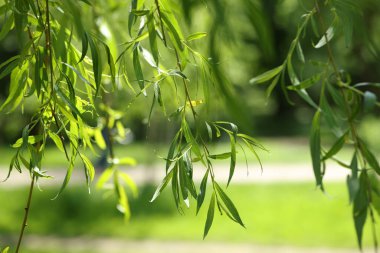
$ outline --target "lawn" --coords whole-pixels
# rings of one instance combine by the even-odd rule
[[[222,216],[217,215],[206,241],[213,242],[248,243],[262,245],[288,245],[304,247],[340,247],[356,248],[356,240],[345,185],[335,183],[327,185],[328,194],[323,194],[314,188],[314,183],[237,185],[230,186],[228,192],[236,204],[246,225],[246,230]],[[89,196],[84,188],[70,188],[58,199],[54,201],[50,200],[58,190],[50,188],[40,192],[35,192],[31,212],[27,234],[42,235],[51,235],[67,237],[77,236],[114,237],[132,240],[143,240],[148,239],[170,241],[176,240],[187,241],[202,241],[203,228],[207,209],[203,208],[197,218],[194,214],[194,208],[184,209],[183,215],[177,211],[171,198],[170,191],[165,191],[159,199],[153,203],[148,202],[155,188],[148,186],[140,189],[140,197],[131,203],[133,215],[129,222],[124,222],[122,216],[115,210],[112,198],[105,199],[103,194],[96,191]],[[24,203],[26,196],[26,189],[10,190],[3,189],[0,193],[0,236],[7,236],[17,234],[22,220]],[[371,246],[370,225],[366,225],[364,245]]]

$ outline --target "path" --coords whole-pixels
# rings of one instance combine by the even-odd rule
[[[263,183],[286,182],[291,182],[314,181],[314,175],[310,164],[267,164],[262,172],[257,165],[249,165],[248,171],[246,166],[238,165],[231,183],[237,183],[241,184],[248,183]],[[139,186],[148,182],[157,184],[164,178],[164,165],[156,165],[142,165],[132,168],[124,169]],[[29,185],[30,180],[29,175],[25,172],[21,174],[16,171],[14,171],[9,179],[5,182],[0,182],[0,187],[17,187]],[[327,171],[325,177],[325,181],[335,181],[344,182],[348,172],[335,164],[328,164]],[[54,185],[58,185],[62,183],[66,173],[64,169],[52,169],[46,174],[53,176],[55,179],[40,179],[40,186]],[[217,179],[221,182],[226,182],[229,172],[229,166],[221,164],[214,167]],[[79,184],[85,182],[83,169],[77,168],[73,173],[70,184]],[[194,180],[198,182],[203,178],[204,168],[195,167],[194,172]],[[0,169],[0,179],[5,178],[7,171],[5,168]]]
[[[283,246],[263,246],[246,243],[232,243],[201,241],[197,242],[191,241],[163,241],[149,240],[133,241],[111,238],[89,238],[85,237],[69,238],[46,237],[36,236],[26,236],[23,245],[30,249],[37,250],[43,248],[46,250],[53,249],[59,249],[64,252],[83,252],[81,251],[96,253],[147,253],[225,253],[229,252],[236,253],[359,253],[358,249],[341,249],[319,248],[307,248]],[[372,252],[370,248],[363,252]]]

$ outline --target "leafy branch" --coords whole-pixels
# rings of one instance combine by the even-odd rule
[[[374,245],[376,252],[378,245],[375,227],[375,221],[374,208],[378,211],[377,198],[378,192],[376,187],[379,181],[380,169],[379,164],[375,156],[364,141],[358,134],[357,127],[361,117],[380,105],[375,94],[369,90],[362,91],[361,88],[378,87],[377,83],[361,83],[353,84],[350,76],[345,70],[341,70],[335,58],[332,46],[333,40],[339,36],[338,31],[342,31],[347,45],[351,43],[353,26],[352,22],[344,22],[348,16],[355,16],[359,10],[358,5],[353,1],[343,1],[339,0],[323,2],[316,0],[311,11],[302,16],[302,22],[298,28],[296,36],[291,45],[286,59],[282,65],[251,79],[251,84],[259,84],[273,80],[267,89],[268,97],[280,80],[286,97],[288,90],[294,91],[305,101],[316,110],[312,122],[310,137],[310,148],[313,168],[317,186],[324,191],[323,180],[326,168],[326,161],[330,159],[350,170],[351,174],[347,178],[347,184],[350,200],[353,205],[353,218],[359,247],[362,248],[363,229],[369,213],[372,225]],[[313,45],[316,50],[325,47],[326,51],[327,62],[318,64],[325,67],[322,71],[315,69],[316,74],[306,79],[300,81],[293,67],[291,60],[295,50],[297,50],[299,61],[303,64],[307,63],[300,44],[301,35],[307,32],[309,27],[319,38],[318,42]],[[350,164],[340,160],[335,156],[346,146],[354,146],[354,152]],[[330,131],[336,138],[333,144],[329,149],[325,150],[322,145],[321,129]],[[318,105],[310,96],[306,90],[312,87],[318,87],[320,91]],[[326,29],[325,21],[330,14],[332,18],[331,25]],[[287,71],[291,85],[285,86],[286,79],[285,75]],[[327,15],[323,15],[326,11]]]

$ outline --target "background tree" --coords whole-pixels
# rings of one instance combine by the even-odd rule
[[[374,210],[377,206],[377,173],[380,169],[374,154],[356,130],[363,114],[378,105],[376,94],[372,87],[377,87],[372,72],[364,75],[370,83],[351,84],[351,80],[365,79],[338,65],[346,56],[334,48],[353,47],[352,54],[362,52],[359,59],[375,65],[377,50],[371,34],[374,24],[378,22],[371,11],[365,21],[369,31],[362,41],[352,40],[352,34],[358,32],[362,21],[360,10],[364,12],[377,4],[369,0],[359,4],[348,0],[339,0],[301,4],[294,1],[198,1],[132,1],[128,3],[121,1],[54,1],[2,0],[0,10],[3,19],[0,37],[17,41],[20,50],[17,55],[4,59],[0,66],[0,78],[10,77],[9,91],[0,109],[4,112],[27,111],[31,117],[13,145],[16,151],[10,165],[9,176],[13,169],[29,171],[31,176],[30,194],[17,252],[25,226],[34,184],[40,178],[49,177],[43,169],[43,158],[46,145],[50,142],[60,149],[68,164],[67,175],[57,196],[63,191],[69,181],[77,159],[82,162],[88,185],[93,181],[95,172],[94,167],[84,151],[88,149],[95,151],[94,145],[108,150],[108,165],[98,182],[100,188],[109,180],[113,180],[119,210],[129,217],[129,204],[124,185],[136,192],[136,188],[129,176],[118,169],[119,165],[136,163],[128,156],[118,157],[113,148],[114,140],[125,137],[125,126],[131,118],[131,108],[138,108],[137,118],[146,118],[148,126],[158,109],[170,122],[170,147],[166,159],[166,176],[154,195],[153,201],[170,182],[177,209],[181,210],[183,204],[188,205],[190,196],[197,200],[197,212],[205,200],[207,182],[211,182],[212,190],[204,233],[206,237],[212,222],[215,209],[244,226],[235,206],[215,179],[212,161],[216,159],[230,159],[229,184],[234,173],[237,147],[242,143],[257,157],[256,149],[264,149],[255,139],[238,131],[237,123],[248,133],[252,124],[258,129],[267,116],[249,112],[250,104],[264,104],[265,99],[274,91],[276,105],[269,116],[291,123],[289,128],[296,129],[292,120],[297,118],[288,104],[298,104],[309,112],[315,110],[310,142],[317,185],[323,189],[324,162],[331,158],[352,171],[348,183],[351,199],[354,204],[354,218],[360,247],[362,230],[368,213],[374,223]],[[218,154],[210,154],[208,142],[223,136],[230,141],[230,149]],[[252,84],[273,80],[266,93],[261,89],[247,85],[248,79],[259,71],[250,72],[252,68],[262,70],[274,65],[279,66],[251,80]],[[288,16],[300,15],[308,10],[299,23],[294,40],[287,34],[284,23]],[[192,179],[193,163],[202,163],[205,169],[203,181],[197,188]],[[334,155],[345,145],[352,145],[354,153],[350,162],[337,160]],[[321,147],[321,130],[326,126],[334,131],[327,137],[334,140],[332,147],[325,150]],[[205,15],[205,26],[198,32],[192,33],[199,25],[194,17],[199,11]],[[287,52],[276,40],[291,46]],[[242,20],[234,18],[235,13],[245,13]],[[244,68],[238,69],[230,66],[244,62]],[[259,56],[246,53],[260,49]],[[286,25],[298,26],[292,18]],[[326,56],[321,54],[319,48],[327,48]],[[235,48],[235,53],[228,53],[229,46]],[[357,63],[347,66],[356,70]],[[185,24],[179,21],[178,17],[184,17]],[[243,100],[235,98],[247,94]],[[264,134],[274,132],[261,130]]]

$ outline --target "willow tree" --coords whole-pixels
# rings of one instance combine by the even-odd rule
[[[0,64],[0,78],[10,75],[9,95],[0,108],[1,112],[12,113],[16,108],[23,107],[26,100],[30,100],[39,105],[30,122],[23,129],[21,138],[13,144],[15,154],[10,163],[8,177],[15,170],[29,172],[31,181],[26,208],[16,252],[19,250],[26,225],[35,182],[50,176],[44,169],[44,154],[48,141],[52,141],[67,160],[67,173],[57,197],[65,189],[75,168],[75,160],[81,160],[89,189],[95,175],[94,166],[84,152],[87,148],[94,151],[95,145],[102,149],[108,149],[108,166],[98,179],[97,186],[101,188],[106,182],[111,181],[118,200],[117,207],[128,218],[130,214],[126,186],[135,189],[135,185],[127,174],[119,169],[119,165],[129,165],[135,162],[130,157],[117,157],[112,146],[117,135],[123,136],[124,127],[120,121],[128,112],[127,108],[134,106],[135,97],[145,96],[149,104],[147,111],[149,118],[155,105],[161,107],[163,115],[179,126],[173,138],[166,158],[166,175],[153,196],[152,202],[170,182],[174,199],[179,210],[184,205],[189,206],[189,198],[196,199],[198,213],[205,200],[207,183],[211,184],[211,195],[204,232],[206,237],[212,223],[215,209],[244,226],[235,205],[216,181],[212,161],[216,159],[230,159],[229,184],[233,176],[236,162],[236,145],[244,144],[256,155],[256,148],[263,148],[252,137],[238,132],[238,128],[234,123],[208,120],[206,107],[212,101],[215,90],[213,84],[217,79],[213,73],[209,60],[193,47],[193,42],[207,35],[201,31],[186,35],[179,25],[174,9],[175,5],[169,1],[133,1],[127,4],[123,1],[39,1],[18,0],[14,1],[2,1],[0,11],[3,22],[0,38],[15,32],[21,47],[20,54]],[[209,139],[218,138],[225,134],[230,140],[230,149],[223,154],[211,154],[207,145]],[[126,91],[134,93],[134,98],[126,103],[124,111],[114,110],[112,102],[113,93]],[[192,179],[194,163],[201,163],[205,169],[202,182],[198,188]],[[104,128],[110,141],[105,141],[101,132]],[[201,87],[198,93],[194,86]],[[200,133],[207,132],[207,137]]]
[[[211,227],[216,210],[242,226],[243,222],[235,206],[221,185],[216,180],[212,162],[216,159],[229,159],[230,166],[227,187],[232,180],[235,168],[237,147],[244,146],[258,158],[256,150],[265,148],[253,138],[240,132],[235,123],[215,120],[210,115],[208,107],[213,105],[216,94],[224,97],[235,112],[240,104],[233,99],[234,92],[213,59],[218,56],[212,45],[217,43],[218,22],[214,23],[210,33],[210,58],[197,51],[197,42],[204,40],[208,34],[202,31],[190,31],[178,21],[188,12],[181,12],[179,2],[168,0],[133,0],[129,2],[114,0],[95,1],[87,0],[75,1],[33,0],[0,0],[0,13],[2,21],[0,40],[11,34],[17,36],[20,53],[0,64],[0,79],[10,75],[9,95],[0,108],[3,113],[11,113],[24,106],[27,100],[38,105],[29,123],[23,129],[21,137],[12,145],[16,152],[10,163],[8,178],[13,171],[28,171],[30,176],[30,187],[16,252],[19,251],[26,225],[34,188],[37,181],[49,177],[49,172],[44,170],[44,153],[48,142],[52,142],[67,160],[67,174],[56,197],[66,188],[78,159],[82,164],[89,190],[95,176],[95,169],[85,150],[108,149],[108,168],[98,177],[97,186],[101,189],[107,181],[112,181],[118,208],[128,219],[130,215],[126,186],[136,191],[136,186],[127,174],[119,169],[121,165],[130,165],[136,163],[131,157],[118,157],[114,150],[114,140],[119,136],[125,136],[122,118],[128,115],[128,108],[133,107],[137,98],[145,97],[148,118],[156,107],[162,108],[162,116],[168,118],[177,129],[172,138],[166,158],[165,175],[153,196],[153,202],[166,187],[171,187],[174,201],[178,209],[189,205],[191,197],[196,201],[197,213],[205,202],[206,188],[210,197],[204,231],[204,238]],[[340,69],[334,57],[333,44],[336,38],[343,36],[346,43],[350,44],[354,27],[351,17],[359,10],[354,1],[344,0],[316,1],[302,18],[296,35],[283,64],[250,80],[254,84],[272,81],[268,89],[268,95],[279,82],[285,94],[295,92],[316,110],[312,125],[310,141],[313,164],[317,185],[323,190],[323,178],[326,160],[332,159],[352,172],[347,181],[353,208],[353,215],[360,247],[363,227],[368,214],[374,224],[374,211],[378,197],[378,183],[376,174],[380,172],[380,167],[374,155],[355,130],[362,113],[379,104],[373,91],[365,90],[367,86],[380,86],[372,83],[353,84],[348,73]],[[321,62],[308,78],[301,78],[293,62],[296,53],[301,63],[309,62],[302,49],[302,36],[311,30],[318,39],[314,46],[318,50],[326,48],[326,60]],[[230,148],[222,153],[212,154],[208,146],[209,141],[224,136],[229,140]],[[321,145],[321,130],[324,126],[331,130],[336,137],[334,145],[325,150]],[[351,163],[338,160],[335,156],[346,143],[355,146]],[[116,107],[113,96],[122,92],[133,94],[122,109]],[[199,185],[195,183],[192,176],[195,162],[202,165],[204,175]],[[316,103],[309,95],[307,89],[313,86],[320,88],[320,100]],[[216,1],[210,1],[213,8],[224,8]],[[262,19],[252,19],[260,27]],[[109,140],[103,139],[102,130],[106,132]],[[256,7],[248,1],[243,1],[251,8]]]

